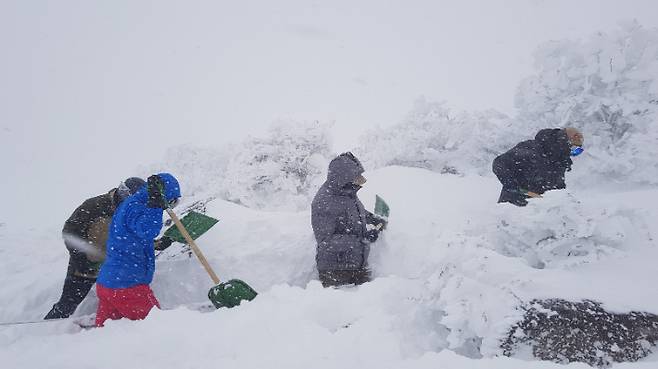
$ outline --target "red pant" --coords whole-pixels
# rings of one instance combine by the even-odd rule
[[[118,320],[116,319],[127,318],[131,320],[140,320],[145,318],[153,307],[161,308],[153,292],[148,285],[139,285],[132,287],[115,289],[107,288],[97,283],[96,289],[99,301],[96,318],[96,326],[102,327],[107,319]]]

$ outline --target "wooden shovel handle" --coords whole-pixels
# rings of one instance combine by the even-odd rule
[[[187,231],[179,219],[174,212],[170,209],[166,209],[168,214],[174,222],[178,229],[185,239],[190,246],[194,253],[197,257],[212,280],[215,284],[219,284],[220,280],[211,267],[203,254]]]

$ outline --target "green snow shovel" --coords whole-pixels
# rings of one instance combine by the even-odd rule
[[[209,290],[208,294],[208,298],[216,308],[226,307],[229,308],[237,306],[244,300],[251,301],[257,296],[257,292],[242,280],[234,279],[228,281],[220,284],[220,280],[211,267],[203,254],[196,244],[179,219],[171,209],[166,209],[167,212],[178,228],[178,229],[197,257],[212,280],[216,285]]]
[[[204,214],[193,211],[190,211],[183,217],[179,219],[193,240],[195,240],[206,232],[216,224],[218,223],[218,220]],[[187,244],[188,243],[176,225],[173,225],[164,232],[164,236],[171,238],[172,240],[183,244]]]
[[[376,199],[374,211],[375,214],[387,220],[390,214],[390,208],[386,202],[378,195],[376,195]]]

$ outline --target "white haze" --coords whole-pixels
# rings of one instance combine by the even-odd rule
[[[282,118],[334,121],[335,150],[351,147],[364,129],[397,123],[420,94],[432,100],[447,100],[452,107],[470,109],[493,108],[512,115],[515,87],[532,69],[532,51],[541,43],[549,40],[583,37],[595,31],[612,29],[619,20],[636,19],[646,27],[658,26],[658,5],[653,1],[360,1],[248,1],[240,2],[218,1],[13,1],[0,2],[0,165],[3,175],[0,185],[4,197],[0,212],[0,222],[16,227],[60,224],[81,200],[115,186],[122,178],[136,173],[136,167],[160,159],[166,148],[183,142],[214,146],[243,138],[246,134],[261,134],[271,122]]]

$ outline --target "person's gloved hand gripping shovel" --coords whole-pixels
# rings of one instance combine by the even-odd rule
[[[149,182],[149,201],[160,201],[159,205],[165,210],[174,222],[176,226],[187,242],[211,278],[215,286],[210,289],[208,293],[209,299],[216,308],[226,307],[230,308],[239,305],[243,300],[252,301],[257,295],[256,291],[243,281],[238,279],[233,279],[226,282],[222,283],[212,268],[203,254],[172,209],[177,204],[177,200],[171,204],[167,203],[162,195],[162,184]],[[157,186],[157,193],[155,188]]]

